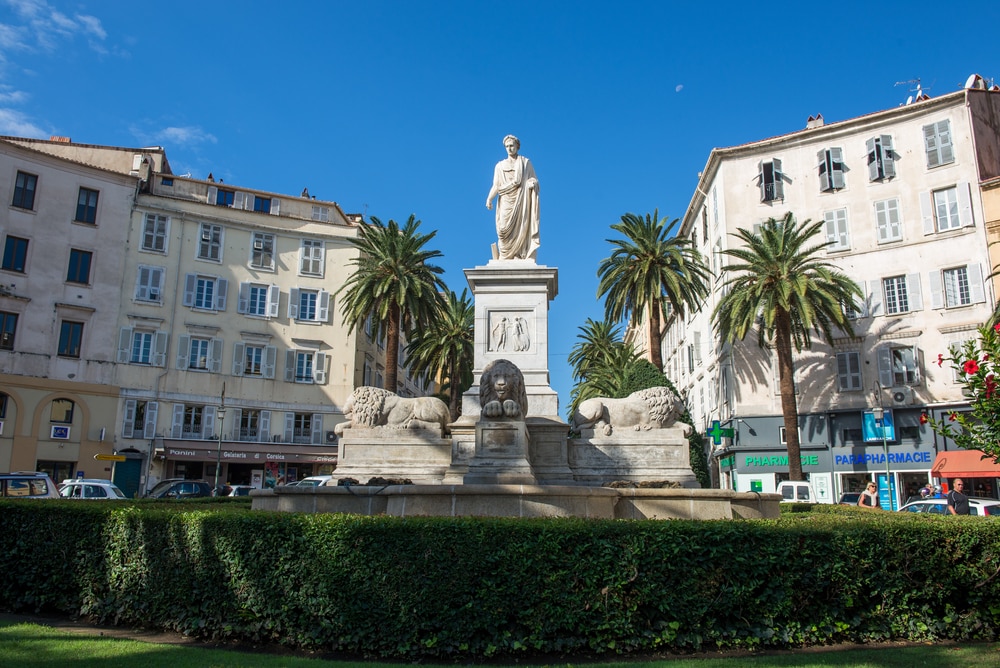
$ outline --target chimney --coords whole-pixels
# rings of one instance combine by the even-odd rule
[[[71,137],[57,136],[52,135],[54,136],[50,136],[50,141],[54,142],[65,143],[71,143]]]
[[[806,129],[810,129],[824,126],[824,120],[822,114],[818,114],[814,117],[810,115],[807,121]]]

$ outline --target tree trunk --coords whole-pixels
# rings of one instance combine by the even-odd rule
[[[400,313],[398,305],[392,305],[389,310],[386,337],[386,370],[383,388],[394,393],[398,392],[397,379],[399,352]]]
[[[791,334],[791,321],[788,313],[780,310],[776,315],[775,342],[778,360],[780,393],[789,468],[789,479],[793,481],[801,481],[805,479],[802,471],[798,425],[797,402],[794,383],[794,367]]]
[[[452,357],[449,362],[449,373],[448,378],[450,385],[450,395],[449,410],[452,421],[457,420],[461,412],[461,395],[459,391],[458,370],[458,365],[457,360]]]
[[[651,359],[651,363],[655,366],[658,371],[663,371],[662,350],[660,323],[661,321],[660,316],[662,308],[659,300],[653,300],[649,306],[649,331],[648,336]]]

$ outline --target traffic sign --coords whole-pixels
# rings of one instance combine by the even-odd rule
[[[93,459],[100,461],[125,461],[126,457],[122,455],[116,455],[96,454]]]

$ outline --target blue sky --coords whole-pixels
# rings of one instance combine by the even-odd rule
[[[573,383],[566,359],[586,318],[602,319],[604,306],[596,300],[596,267],[610,253],[608,228],[627,212],[682,217],[712,147],[736,145],[802,129],[808,116],[822,113],[828,123],[895,106],[906,100],[917,78],[932,97],[959,89],[972,72],[1000,80],[999,5],[987,2],[689,3],[658,2],[522,1],[188,2],[0,0],[0,134],[35,137],[69,136],[76,142],[123,146],[162,145],[175,172],[293,195],[306,188],[319,198],[337,201],[345,211],[404,221],[412,213],[438,233],[432,244],[444,253],[445,280],[459,293],[466,283],[461,269],[486,264],[495,235],[493,214],[484,208],[495,162],[503,157],[502,136],[517,135],[540,180],[542,244],[537,261],[559,269],[559,293],[550,310],[550,372],[564,410]]]

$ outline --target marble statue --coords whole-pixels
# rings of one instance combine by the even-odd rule
[[[574,414],[572,424],[574,430],[591,429],[599,430],[606,436],[610,436],[614,429],[627,429],[639,431],[672,427],[683,411],[683,403],[669,388],[660,386],[637,391],[625,398],[611,398],[599,397],[582,401]]]
[[[334,430],[338,436],[343,436],[345,429],[357,428],[364,429],[415,429],[430,430],[442,434],[450,419],[450,413],[446,404],[436,397],[401,397],[385,389],[369,386],[357,387],[344,405],[343,413],[349,421],[335,425]]]
[[[510,360],[498,359],[489,363],[484,369],[480,382],[480,402],[483,418],[492,419],[502,417],[519,419],[523,420],[527,410],[527,394],[522,372]]]
[[[486,201],[486,209],[492,209],[494,199],[497,199],[496,224],[498,243],[493,245],[493,258],[502,260],[525,259],[535,260],[539,244],[539,185],[531,162],[525,157],[518,154],[520,143],[516,136],[508,135],[502,140],[509,157],[497,163],[494,170],[493,183]]]

